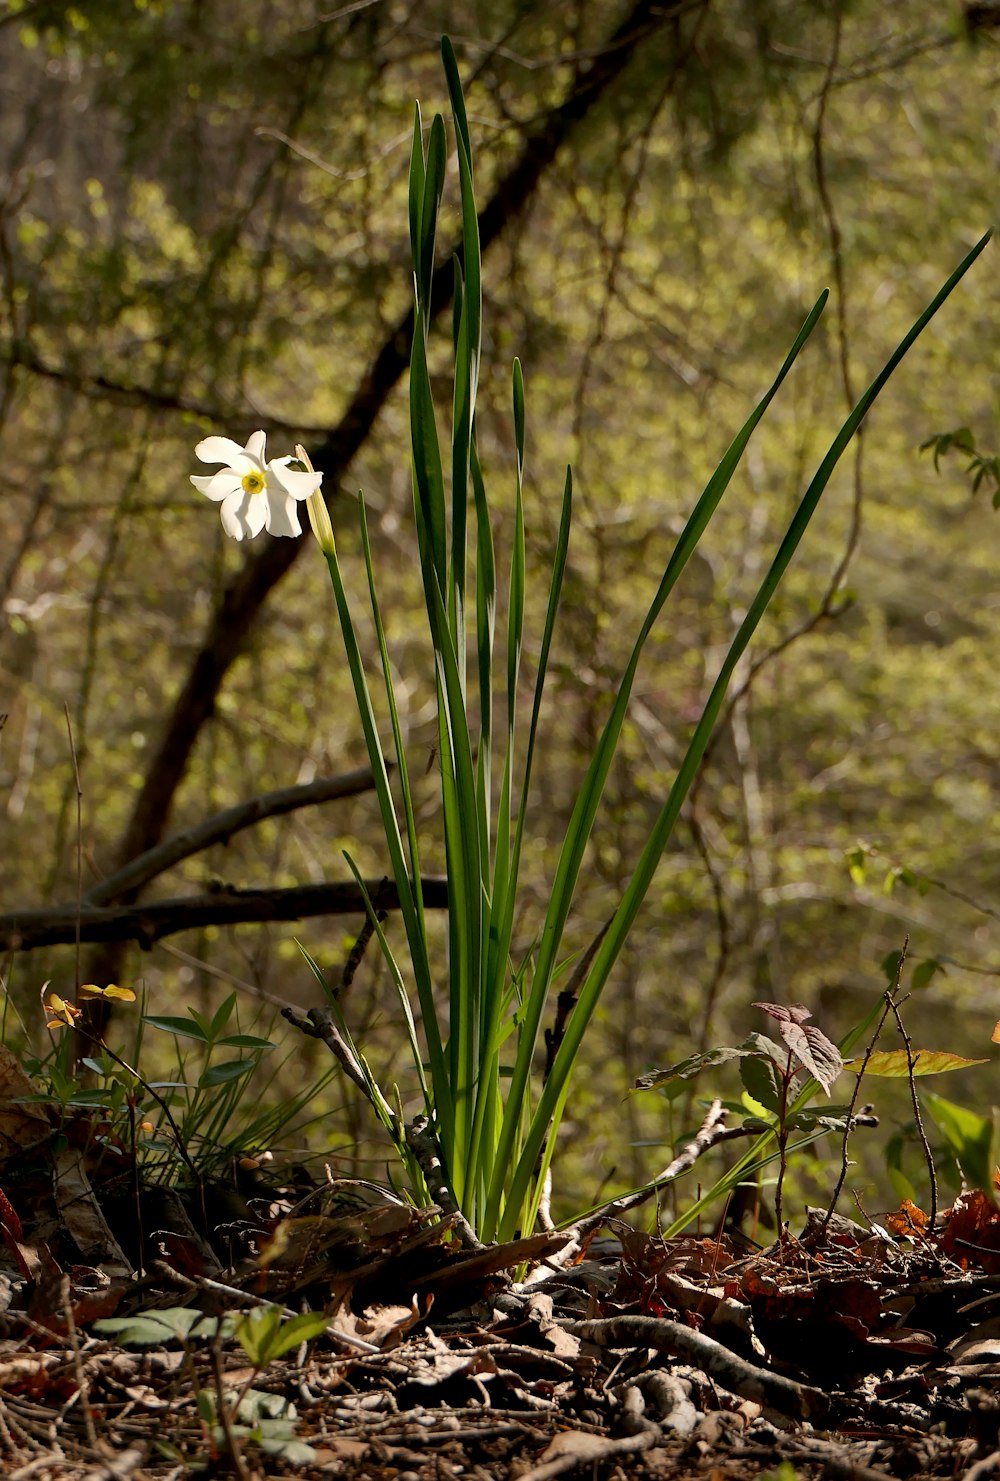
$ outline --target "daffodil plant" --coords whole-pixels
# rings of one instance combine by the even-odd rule
[[[224,438],[207,438],[197,455],[228,466],[195,486],[222,505],[223,524],[229,534],[294,533],[296,501],[307,499],[310,522],[328,564],[381,811],[386,846],[406,934],[407,958],[398,961],[372,911],[403,1011],[424,1104],[421,1136],[432,1135],[449,1194],[482,1239],[508,1239],[535,1226],[581,1042],[640,909],[699,767],[731,681],[846,446],[904,354],[986,245],[986,236],[970,251],[902,341],[841,427],[811,480],[719,670],[678,771],[607,926],[574,975],[575,1002],[542,1075],[538,1055],[542,1024],[567,954],[563,937],[645,642],[734,475],[747,444],[810,336],[827,304],[825,291],[810,311],[773,382],[741,427],[696,503],[664,570],[581,783],[548,892],[547,911],[534,945],[520,960],[515,949],[522,857],[541,706],[559,607],[572,523],[572,477],[567,471],[543,627],[533,651],[535,678],[530,695],[523,695],[520,672],[526,602],[525,400],[521,366],[513,365],[512,400],[516,463],[512,485],[513,535],[507,566],[505,660],[499,676],[494,665],[499,574],[493,539],[491,506],[477,447],[475,415],[482,331],[481,263],[471,139],[455,55],[445,39],[442,55],[453,114],[461,200],[461,257],[454,263],[453,372],[449,446],[442,447],[429,367],[436,234],[448,154],[444,120],[438,114],[426,132],[417,106],[409,173],[409,222],[416,297],[409,388],[415,540],[435,668],[440,786],[449,895],[446,965],[436,960],[428,937],[422,893],[423,854],[362,497],[357,506],[367,586],[380,657],[388,741],[369,689],[348,589],[326,506],[304,450],[266,464],[263,433],[255,433],[244,449]],[[342,1019],[338,1021],[367,1093],[419,1185],[420,1169],[396,1096],[383,1095]],[[495,687],[504,696],[501,725],[494,718]],[[470,636],[475,654],[474,673],[466,668]],[[529,711],[523,740],[521,706]]]

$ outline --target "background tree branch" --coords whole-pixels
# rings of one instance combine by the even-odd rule
[[[131,861],[124,867],[85,892],[84,900],[90,906],[101,906],[134,893],[175,864],[219,842],[225,843],[238,832],[266,818],[285,814],[307,806],[358,795],[372,789],[374,784],[371,768],[363,767],[350,772],[268,792],[219,812],[201,823],[174,835]]]
[[[79,940],[86,942],[137,943],[145,950],[167,935],[208,926],[300,920],[314,917],[352,915],[366,912],[364,896],[355,880],[304,885],[281,889],[241,889],[225,886],[201,894],[127,906],[95,906],[89,903],[35,908],[0,915],[0,951],[21,951],[76,942],[79,922]],[[447,908],[446,880],[439,877],[425,877],[422,882],[425,909]],[[392,882],[373,880],[365,883],[371,899],[378,893],[379,907],[390,911],[399,907],[398,894]]]
[[[213,710],[218,692],[265,600],[312,542],[271,539],[251,555],[222,600],[163,729],[117,853],[121,866],[159,841],[173,797],[183,777],[194,743]],[[483,253],[519,218],[562,144],[622,73],[639,45],[657,29],[671,25],[692,3],[659,4],[654,0],[640,0],[616,29],[601,53],[580,63],[566,100],[529,132],[517,156],[478,215]],[[337,485],[367,438],[378,415],[408,365],[413,315],[408,308],[383,342],[337,427],[311,453],[315,466],[324,472],[329,488]],[[433,312],[438,315],[451,302],[453,290],[451,253],[435,273],[432,296]]]

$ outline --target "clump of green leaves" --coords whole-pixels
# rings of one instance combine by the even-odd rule
[[[920,445],[920,452],[930,451],[933,456],[935,470],[940,471],[940,459],[951,452],[967,458],[965,473],[971,478],[972,490],[974,494],[985,484],[986,488],[993,487],[992,504],[994,509],[1000,508],[1000,455],[985,453],[978,448],[973,433],[969,427],[963,426],[948,432],[935,434]]]
[[[519,362],[512,369],[513,531],[506,585],[506,633],[498,640],[496,624],[501,588],[487,484],[476,446],[476,407],[482,339],[482,274],[471,137],[456,59],[447,38],[441,48],[454,121],[460,187],[461,249],[453,264],[451,437],[441,439],[430,371],[430,344],[441,285],[434,252],[448,153],[444,119],[436,115],[425,135],[420,109],[416,110],[409,174],[409,219],[415,298],[409,393],[415,533],[436,682],[438,757],[449,898],[447,973],[433,963],[422,894],[423,851],[362,498],[358,518],[391,743],[384,747],[344,574],[332,531],[319,541],[328,565],[373,775],[409,956],[401,962],[368,904],[397,991],[424,1106],[418,1128],[434,1140],[446,1191],[482,1239],[507,1239],[535,1227],[581,1043],[639,912],[702,761],[733,675],[769,606],[844,451],[903,356],[987,244],[987,235],[969,252],[901,342],[834,437],[807,487],[717,674],[680,764],[622,894],[574,982],[574,1003],[539,1079],[537,1061],[544,1017],[565,962],[564,935],[646,640],[733,478],[744,451],[818,322],[829,297],[825,291],[813,306],[772,384],[737,433],[695,505],[662,575],[578,791],[535,944],[525,955],[515,953],[515,924],[522,895],[520,875],[540,711],[560,604],[572,525],[573,481],[566,472],[526,732],[522,728],[520,660],[526,637],[525,387]],[[425,1172],[395,1094],[382,1091],[334,1004],[353,1079],[363,1089],[399,1150],[422,1203],[428,1195]],[[504,722],[494,716],[498,680]],[[387,751],[395,767],[396,793],[390,785]]]
[[[195,1383],[197,1409],[214,1456],[250,1444],[265,1454],[296,1464],[305,1464],[315,1459],[314,1449],[297,1438],[295,1407],[280,1395],[254,1389],[253,1382],[262,1370],[303,1343],[314,1340],[327,1329],[327,1317],[320,1311],[288,1316],[277,1306],[263,1305],[241,1315],[206,1317],[200,1310],[182,1307],[144,1311],[127,1318],[107,1318],[94,1322],[94,1330],[115,1338],[124,1346],[149,1347],[180,1342]],[[200,1385],[195,1367],[195,1350],[198,1344],[215,1346],[235,1338],[251,1363],[251,1373],[234,1397],[227,1396],[218,1380],[214,1390]]]
[[[237,1158],[265,1153],[293,1122],[301,1126],[304,1113],[336,1074],[335,1067],[310,1081],[296,1095],[278,1095],[275,1088],[287,1055],[265,1077],[257,1073],[278,1045],[271,1037],[240,1028],[236,992],[229,994],[210,1017],[189,1006],[184,1015],[137,1014],[131,1046],[115,1048],[97,1039],[77,1063],[71,1030],[77,1028],[83,1009],[46,988],[41,995],[51,1041],[47,1055],[23,1054],[21,1067],[40,1089],[26,1100],[58,1109],[61,1121],[88,1125],[94,1148],[103,1145],[118,1155],[128,1148],[136,1157],[147,1180],[164,1182],[217,1175]],[[165,1080],[144,1072],[146,1032],[151,1027],[172,1039],[176,1066],[175,1076]],[[82,985],[80,998],[109,997],[125,1005],[136,1000],[133,990]],[[80,1066],[90,1072],[88,1084],[81,1085]]]

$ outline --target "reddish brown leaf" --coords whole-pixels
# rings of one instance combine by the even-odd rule
[[[995,1204],[983,1191],[976,1189],[962,1194],[947,1215],[947,1226],[941,1240],[941,1249],[964,1268],[977,1267],[991,1274],[1000,1273],[1000,1214]]]
[[[789,1023],[802,1024],[812,1016],[811,1011],[801,1004],[784,1005],[770,1002],[757,1001],[752,1004],[766,1013],[780,1023]]]
[[[19,1217],[4,1192],[0,1188],[0,1220],[6,1231],[10,1232],[16,1240],[20,1241],[23,1237],[23,1231]]]
[[[898,1211],[889,1214],[881,1221],[894,1235],[912,1237],[923,1233],[927,1230],[928,1216],[908,1199],[903,1201]]]

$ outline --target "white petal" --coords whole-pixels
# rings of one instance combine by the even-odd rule
[[[267,529],[273,536],[299,536],[302,532],[296,509],[295,500],[289,496],[275,490],[269,495],[268,506]]]
[[[264,528],[269,515],[269,504],[266,496],[257,495],[249,498],[245,517],[248,530],[252,538],[259,534]]]
[[[246,472],[247,459],[244,449],[232,439],[220,436],[210,436],[197,444],[195,454],[200,460],[209,463],[223,463]]]
[[[235,539],[252,538],[263,528],[267,514],[266,500],[258,496],[246,495],[241,487],[221,504],[221,520],[226,534]]]
[[[322,482],[323,474],[289,469],[274,462],[268,465],[268,480],[278,485],[282,492],[297,500],[306,499],[320,487]]]
[[[262,429],[251,434],[245,448],[245,454],[263,469],[265,465],[264,453],[265,451],[266,435]]]
[[[203,494],[214,501],[221,501],[233,493],[241,490],[242,484],[240,476],[229,468],[208,476],[191,475],[191,483]]]

